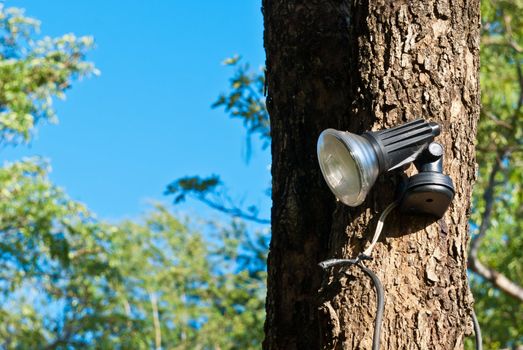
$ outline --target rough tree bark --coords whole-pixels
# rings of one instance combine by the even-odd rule
[[[463,347],[464,336],[471,332],[470,311],[472,303],[466,277],[466,250],[471,187],[475,177],[474,143],[479,109],[479,0],[398,1],[334,0],[327,1],[263,0],[268,91],[267,104],[271,120],[273,189],[272,234],[268,265],[268,288],[264,349],[370,349],[376,303],[373,289],[368,279],[352,268],[345,274],[334,271],[329,275],[322,272],[316,263],[328,257],[354,257],[367,245],[380,213],[394,198],[394,189],[400,178],[399,174],[381,176],[361,207],[351,209],[337,203],[324,182],[316,158],[316,140],[322,130],[329,127],[356,132],[393,126],[419,117],[441,123],[443,132],[437,139],[445,148],[445,172],[452,176],[457,194],[444,218],[434,223],[431,219],[402,216],[396,210],[390,215],[385,227],[385,237],[381,239],[374,252],[375,259],[366,265],[377,272],[383,282],[386,293],[381,349],[459,349]]]

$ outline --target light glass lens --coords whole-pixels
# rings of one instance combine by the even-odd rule
[[[338,199],[349,205],[358,205],[360,194],[362,190],[362,183],[360,171],[354,158],[345,144],[335,136],[331,134],[322,134],[318,143],[318,156],[321,169],[327,183]]]
[[[379,166],[377,156],[369,140],[364,137],[348,132],[339,131],[334,129],[327,129],[320,134],[317,151],[321,170],[328,185],[337,198],[345,204],[351,206],[357,206],[363,203],[368,192],[374,183],[379,173]]]

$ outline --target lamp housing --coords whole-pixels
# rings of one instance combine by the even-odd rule
[[[434,138],[440,134],[441,130],[440,126],[436,123],[418,119],[393,128],[376,131],[369,131],[359,135],[353,133],[331,129],[324,130],[319,136],[317,148],[318,159],[322,173],[330,189],[340,201],[349,206],[358,206],[364,201],[369,191],[380,174],[397,169],[414,162],[419,171],[404,188],[400,197],[406,200],[404,205],[399,206],[406,212],[422,212],[438,216],[443,214],[454,195],[454,189],[450,177],[442,174],[442,162],[443,148],[437,143],[433,142]],[[421,208],[419,204],[420,200],[430,203]],[[437,195],[444,196],[436,200]],[[431,198],[429,193],[435,193]]]

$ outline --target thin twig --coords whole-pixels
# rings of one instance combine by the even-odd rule
[[[523,53],[523,48],[520,47],[516,42],[512,41],[506,41],[500,38],[500,39],[493,38],[489,37],[483,37],[481,40],[481,45],[484,46],[503,46],[507,47],[511,49],[517,53]]]
[[[490,112],[487,111],[483,113],[486,116],[491,120],[498,126],[500,126],[510,130],[512,129],[512,125],[498,118],[497,116]]]
[[[195,198],[210,207],[217,210],[232,216],[241,218],[247,220],[262,224],[270,224],[271,221],[268,219],[261,218],[255,215],[248,213],[237,207],[227,206],[211,200],[203,196],[196,195]]]

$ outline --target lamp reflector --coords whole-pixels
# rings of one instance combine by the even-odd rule
[[[349,206],[358,206],[363,202],[368,192],[376,180],[379,173],[379,166],[377,156],[369,140],[361,136],[348,132],[344,132],[333,129],[326,129],[320,135],[318,140],[317,151],[320,167],[323,175],[328,185],[337,198],[345,204]]]

